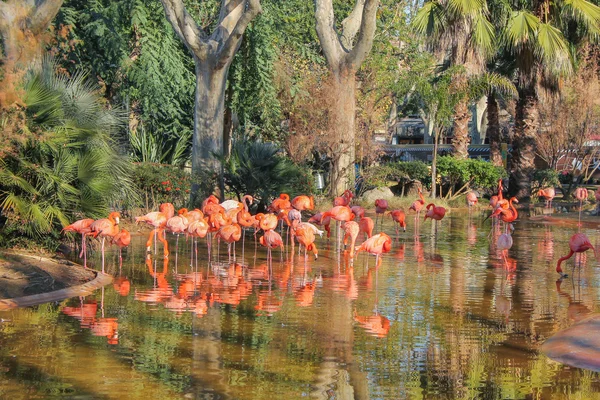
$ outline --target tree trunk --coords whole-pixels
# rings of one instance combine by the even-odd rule
[[[510,182],[510,193],[521,200],[530,198],[531,193],[531,180],[535,167],[534,163],[535,157],[535,137],[539,127],[539,115],[537,107],[538,101],[533,89],[521,91],[516,108],[515,129],[513,141],[513,145]]]
[[[487,104],[487,116],[488,120],[487,135],[489,139],[490,151],[490,160],[493,165],[503,167],[503,162],[500,147],[500,133],[499,118],[498,105],[495,96],[492,92],[488,97]]]
[[[197,61],[196,66],[196,86],[194,120],[194,131],[192,151],[192,171],[195,176],[201,171],[209,170],[221,175],[220,163],[212,154],[223,155],[224,147],[223,135],[224,123],[224,103],[227,74],[227,68],[214,70]],[[192,192],[197,193],[201,186],[201,182],[197,179],[193,179]],[[220,184],[221,194],[223,189]],[[206,193],[198,193],[203,195]]]
[[[194,20],[186,10],[183,0],[161,0],[168,20],[176,33],[194,57],[197,84],[195,98],[194,131],[192,155],[192,188],[189,199],[193,206],[199,195],[204,195],[200,189],[203,182],[199,181],[203,172],[211,171],[220,175],[218,193],[222,197],[224,186],[222,166],[218,160],[213,157],[212,153],[223,154],[224,148],[224,99],[227,75],[232,61],[240,46],[243,35],[248,25],[261,11],[260,0],[221,0],[221,9],[219,13],[218,23],[212,34],[208,35]]]
[[[433,155],[432,160],[431,175],[432,183],[430,197],[436,199],[436,185],[437,173],[436,169],[437,163],[437,157],[439,138],[440,134],[439,129],[436,129],[433,137],[434,141]]]
[[[453,135],[452,144],[454,148],[454,157],[460,159],[468,159],[468,146],[470,143],[468,124],[470,117],[468,102],[468,98],[465,97],[457,103],[454,110]]]
[[[337,141],[332,159],[331,195],[336,196],[341,194],[347,189],[354,190],[355,184],[355,71],[350,70],[344,70],[332,72],[334,96],[334,102],[331,106],[332,116],[330,120],[330,132],[334,133],[338,139]]]

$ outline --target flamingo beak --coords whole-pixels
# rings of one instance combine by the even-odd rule
[[[116,224],[118,225],[120,220],[119,217],[116,217],[115,220]]]

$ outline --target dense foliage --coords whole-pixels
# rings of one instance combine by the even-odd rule
[[[166,164],[144,163],[133,163],[133,181],[141,197],[143,207],[147,210],[156,210],[161,203],[168,202],[172,203],[177,209],[184,207],[188,204],[191,183],[189,171],[186,171],[181,168]]]
[[[497,186],[498,180],[504,177],[505,171],[500,167],[495,166],[489,162],[479,159],[459,159],[449,156],[444,156],[439,158],[438,165],[438,173],[447,198],[454,198],[470,189],[492,189]]]
[[[394,185],[399,185],[402,192],[406,186],[417,181],[424,185],[430,184],[430,173],[428,165],[420,161],[412,161],[410,162],[393,162],[381,165],[377,165],[366,168],[362,171],[361,188],[361,192],[377,187],[384,187]]]
[[[117,113],[105,109],[95,89],[81,72],[69,77],[54,72],[55,65],[46,61],[41,68],[31,72],[26,78],[24,96],[27,108],[27,120],[24,129],[43,131],[47,139],[43,141],[30,140],[16,149],[16,153],[4,157],[0,162],[0,206],[5,217],[3,233],[7,236],[44,240],[47,245],[62,227],[77,219],[85,217],[100,218],[106,216],[110,206],[116,206],[127,200],[135,201],[127,160],[118,155],[111,135],[121,123]]]
[[[226,189],[234,193],[239,199],[246,194],[252,195],[259,204],[259,209],[264,209],[264,206],[281,193],[288,193],[291,197],[301,194],[310,194],[314,192],[311,171],[302,168],[281,154],[281,149],[270,143],[242,141],[234,144],[230,157],[221,159],[224,166]]]

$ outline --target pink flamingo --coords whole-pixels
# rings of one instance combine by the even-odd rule
[[[416,214],[415,218],[418,222],[418,217],[420,216],[420,212],[422,208],[423,208],[425,204],[425,200],[423,196],[421,188],[419,186],[418,191],[419,199],[412,203],[412,204],[409,208],[409,210],[412,210],[416,212]]]
[[[588,190],[585,188],[577,188],[575,191],[575,196],[579,201],[579,220],[578,224],[580,229],[581,223],[581,216],[583,200],[584,201],[588,199]]]
[[[543,197],[545,200],[545,207],[547,208],[551,208],[552,201],[556,194],[554,188],[551,187],[549,188],[540,189],[537,193],[538,197]]]
[[[398,230],[399,232],[398,226],[402,227],[405,233],[406,231],[405,212],[402,210],[398,209],[390,212],[391,217],[394,221],[396,229],[396,233],[398,236]]]
[[[271,251],[273,248],[280,247],[283,253],[284,247],[283,242],[281,237],[278,233],[273,230],[267,230],[264,234],[260,239],[260,244],[267,247],[267,257],[268,261],[272,262],[272,253]]]
[[[427,212],[424,218],[425,221],[428,218],[438,221],[439,221],[445,216],[446,210],[444,207],[439,206],[435,206],[435,204],[431,203],[429,203],[426,208]]]
[[[388,253],[391,249],[392,241],[390,237],[386,234],[382,232],[368,239],[356,248],[355,256],[361,251],[365,251],[371,254],[376,255],[376,267],[378,267],[380,261],[379,257],[384,253]]]
[[[312,251],[316,260],[318,257],[318,250],[314,242],[315,240],[315,235],[313,230],[308,225],[304,225],[300,226],[296,221],[295,225],[298,226],[294,229],[295,233],[294,234],[299,243],[304,246],[305,252],[305,260],[307,257],[307,251]]]
[[[376,226],[380,215],[382,216],[381,219],[382,217],[380,224],[382,224],[383,220],[383,215],[386,211],[388,207],[388,203],[387,200],[383,199],[377,199],[375,200],[376,216],[375,224]]]
[[[575,233],[570,239],[569,244],[570,250],[568,254],[560,258],[557,263],[556,271],[563,277],[567,277],[567,274],[563,274],[563,271],[561,267],[561,263],[566,260],[570,258],[575,253],[582,253],[590,249],[592,249],[596,254],[596,250],[590,242],[587,236],[581,233]]]
[[[513,241],[512,236],[508,233],[503,233],[498,237],[496,245],[497,249],[501,252],[505,262],[506,267],[508,267],[508,263],[507,260],[506,255],[508,251],[512,246],[513,245]]]
[[[374,228],[374,224],[373,220],[369,217],[363,217],[359,222],[359,224],[360,232],[364,232],[367,237],[367,239],[372,237],[372,233]]]
[[[352,206],[351,209],[353,213],[354,213],[356,218],[354,218],[359,220],[364,217],[365,211],[365,210],[363,207],[359,206]]]
[[[91,236],[95,238],[99,236],[102,237],[102,273],[106,272],[104,266],[105,264],[105,255],[104,251],[105,243],[105,239],[107,236],[112,238],[120,232],[118,226],[119,222],[120,214],[119,212],[111,212],[107,218],[94,221],[90,226],[90,233],[85,234]]]
[[[302,195],[295,197],[291,202],[291,206],[295,209],[299,211],[310,210],[314,210],[314,200],[313,196],[309,196]]]
[[[122,248],[125,247],[129,246],[129,245],[131,241],[131,236],[129,232],[124,228],[121,228],[120,232],[112,238],[112,243],[118,246],[119,248],[119,266],[121,269],[122,265]]]
[[[85,235],[90,232],[90,225],[95,221],[92,219],[81,219],[63,228],[61,232],[76,232],[82,235],[82,239],[81,250],[79,255],[80,259],[83,255],[84,259],[84,267],[87,268],[87,255],[86,246]]]
[[[477,205],[478,201],[477,195],[473,192],[472,191],[467,193],[466,198],[467,204],[469,208],[469,212],[473,206]]]
[[[343,243],[344,241],[344,248],[346,248],[348,237],[351,241],[350,246],[351,251],[350,254],[350,258],[354,258],[354,252],[356,240],[360,231],[360,228],[358,223],[354,221],[346,221],[343,228],[345,233]]]

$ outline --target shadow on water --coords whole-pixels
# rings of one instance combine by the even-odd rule
[[[574,276],[557,285],[556,259],[564,253],[575,227],[522,217],[514,224],[513,245],[503,257],[495,243],[504,227],[493,228],[482,212],[462,216],[460,210],[450,213],[438,224],[407,217],[407,231],[396,234],[391,218],[384,221],[383,230],[393,238],[392,250],[383,256],[379,267],[372,255],[361,253],[352,261],[348,249],[337,252],[336,231],[330,240],[318,237],[319,258],[305,257],[302,249],[273,250],[273,262],[268,264],[265,251],[248,232],[244,247],[238,245],[235,260],[229,263],[226,246],[213,241],[210,263],[205,239],[199,241],[197,254],[191,242],[180,237],[177,253],[174,238],[168,237],[171,255],[164,259],[162,245],[146,254],[146,235],[134,237],[120,268],[115,248],[107,256],[107,270],[116,277],[113,284],[84,298],[73,298],[54,305],[0,312],[0,396],[30,387],[34,394],[59,393],[75,397],[113,398],[126,393],[129,398],[227,398],[238,399],[291,398],[446,398],[469,397],[500,398],[565,398],[564,393],[585,398],[599,397],[600,378],[597,374],[553,362],[538,350],[546,339],[591,313],[598,312],[600,277],[597,263],[589,256]],[[89,265],[98,266],[98,253],[90,255]],[[590,239],[597,233],[583,226]]]

